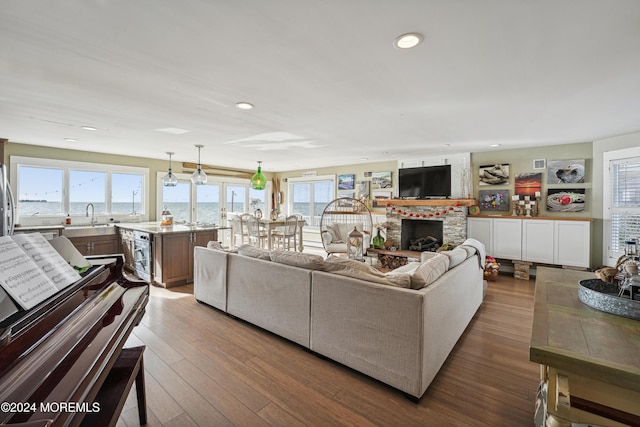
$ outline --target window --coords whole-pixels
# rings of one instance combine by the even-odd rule
[[[191,189],[191,185],[190,181],[179,180],[178,184],[173,187],[163,187],[162,196],[162,202],[163,210],[166,209],[170,211],[175,222],[191,222],[191,199],[190,195]]]
[[[85,218],[88,204],[93,204],[96,216],[103,215],[103,221],[111,218],[126,220],[130,214],[145,214],[147,210],[145,193],[148,187],[148,169],[142,168],[114,165],[11,156],[11,181],[17,187],[18,200],[17,205],[19,222],[25,225],[37,225],[62,222],[62,217],[68,215]]]
[[[22,166],[18,168],[17,178],[19,183],[17,200],[17,213],[18,217],[24,216],[51,215],[63,216],[63,205],[62,201],[64,190],[63,173],[63,169],[42,167]]]
[[[114,214],[128,214],[135,215],[141,213],[143,209],[142,199],[144,183],[144,176],[140,174],[112,173],[111,182],[111,212]]]
[[[69,206],[68,213],[71,215],[85,214],[87,207],[89,203],[93,204],[95,215],[107,213],[107,207],[105,203],[106,183],[106,173],[102,172],[69,170]]]
[[[301,215],[310,227],[319,227],[321,215],[324,209],[329,202],[335,198],[335,180],[334,176],[321,176],[310,178],[293,178],[289,179],[289,213],[294,214]]]
[[[220,219],[220,184],[208,184],[206,185],[200,185],[196,186],[196,218],[197,222],[210,223],[219,223]]]
[[[623,150],[605,153],[604,160],[605,181],[604,186],[604,217],[605,247],[604,255],[606,264],[615,265],[619,256],[624,253],[625,241],[631,238],[640,239],[640,148],[633,148],[627,150]]]

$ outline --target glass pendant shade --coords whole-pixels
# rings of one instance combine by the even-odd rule
[[[206,174],[202,171],[201,167],[200,158],[200,149],[204,146],[200,145],[195,145],[198,149],[198,162],[196,171],[192,174],[191,179],[192,183],[196,185],[201,185],[206,184],[207,180],[207,178]]]
[[[261,161],[258,161],[258,165],[257,172],[252,176],[251,181],[251,188],[258,190],[262,190],[265,188],[266,184],[266,178],[263,173],[262,175],[261,168]]]
[[[169,166],[168,173],[163,176],[162,181],[164,186],[171,187],[177,186],[178,182],[177,178],[175,176],[172,172],[172,167],[171,158],[174,153],[172,152],[167,152],[170,161]]]

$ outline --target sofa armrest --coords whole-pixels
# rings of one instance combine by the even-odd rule
[[[229,253],[200,246],[194,246],[194,295],[197,301],[203,302],[223,311],[227,312],[227,270]]]

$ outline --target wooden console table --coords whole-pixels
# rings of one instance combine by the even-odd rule
[[[640,425],[640,321],[617,316],[596,310],[580,302],[577,289],[579,280],[595,278],[593,273],[561,269],[540,267],[537,271],[533,325],[530,346],[530,361],[541,364],[541,379],[548,387],[547,403],[548,425],[559,426],[570,426],[572,422],[611,426]]]

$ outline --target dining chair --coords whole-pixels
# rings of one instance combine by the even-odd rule
[[[261,227],[258,219],[253,216],[249,216],[247,219],[247,226],[248,230],[249,242],[251,245],[255,245],[264,249],[265,243],[268,237],[267,232]]]
[[[272,232],[272,237],[275,238],[278,246],[285,250],[289,250],[293,248],[295,252],[297,246],[298,217],[295,215],[291,215],[286,217],[284,222],[284,226],[277,229]],[[293,239],[293,246],[291,243]]]
[[[249,243],[250,243],[250,239],[248,227],[248,219],[250,218],[254,218],[253,214],[248,213],[244,213],[239,216],[240,220],[240,244]]]

